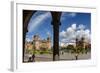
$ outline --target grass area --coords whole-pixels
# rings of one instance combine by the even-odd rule
[[[86,53],[91,51],[91,49],[81,49],[83,48],[79,49],[75,50],[77,49],[70,49],[64,48],[63,50],[63,48],[59,50],[59,52],[63,51],[65,53],[80,53],[81,54]],[[38,50],[28,49],[26,49],[26,53],[29,54],[34,54],[32,53],[37,54],[53,54],[53,49]]]
[[[26,53],[29,54],[52,54],[52,50],[49,49],[45,50],[38,50],[26,49]]]

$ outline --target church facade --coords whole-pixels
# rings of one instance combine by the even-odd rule
[[[25,47],[26,49],[30,49],[41,50],[51,49],[51,40],[49,36],[45,39],[42,39],[38,36],[40,35],[34,35],[33,38],[34,39],[30,42],[26,42]]]
[[[34,35],[33,39],[33,43],[34,49],[41,50],[45,49],[43,50],[47,49],[51,49],[51,40],[49,36],[45,39],[44,40],[39,37],[39,35]]]

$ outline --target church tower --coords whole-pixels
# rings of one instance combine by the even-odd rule
[[[34,49],[40,49],[40,40],[39,35],[34,35],[33,38],[33,43]]]
[[[51,49],[51,39],[49,34],[47,38],[47,43],[48,49]]]

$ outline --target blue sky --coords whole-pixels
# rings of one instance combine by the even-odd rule
[[[85,32],[84,33],[84,36],[90,40],[91,30],[91,14],[89,13],[85,13],[69,12],[62,12],[61,18],[60,22],[61,20],[61,25],[59,31],[60,29],[60,37],[59,35],[60,41],[61,43],[65,41],[62,40],[69,41],[70,41],[74,39],[74,34],[76,34],[80,37],[81,37],[80,34],[83,36],[83,34],[81,34],[81,32]],[[39,35],[41,39],[46,39],[48,35],[50,35],[52,40],[53,38],[53,31],[51,23],[52,19],[50,12],[46,11],[38,11],[33,15],[32,16],[28,25],[28,33],[26,35],[26,40],[32,40],[32,37],[36,34],[38,34]]]
[[[28,31],[29,31],[26,36],[26,38],[31,39],[32,39],[33,36],[37,34],[42,38],[40,39],[46,39],[49,34],[50,34],[51,37],[52,32],[51,19],[52,21],[51,14],[49,12],[39,11],[35,13],[30,20],[29,24],[28,25]]]
[[[76,12],[76,13],[75,12],[65,12],[65,13],[62,13],[62,18],[61,19],[62,26],[60,27],[61,29],[60,31],[67,28],[66,27],[70,27],[71,24],[78,24],[76,25],[77,27],[78,25],[82,24],[86,26],[86,28],[90,29],[92,27],[90,25],[91,24],[91,14],[88,13],[78,13]],[[66,27],[65,27],[66,26]]]

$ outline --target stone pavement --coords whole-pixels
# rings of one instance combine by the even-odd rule
[[[37,54],[39,55],[35,55],[35,61],[37,62],[41,62],[42,61],[43,62],[48,61],[52,61],[53,59],[53,55],[51,54]],[[59,56],[60,60],[75,60],[75,55],[70,53],[66,53],[62,54],[64,55],[60,54],[60,58]],[[78,56],[78,60],[90,59],[91,58],[91,54],[89,53],[85,54],[81,54]],[[28,61],[29,55],[27,55],[29,54],[25,55],[25,61]]]

